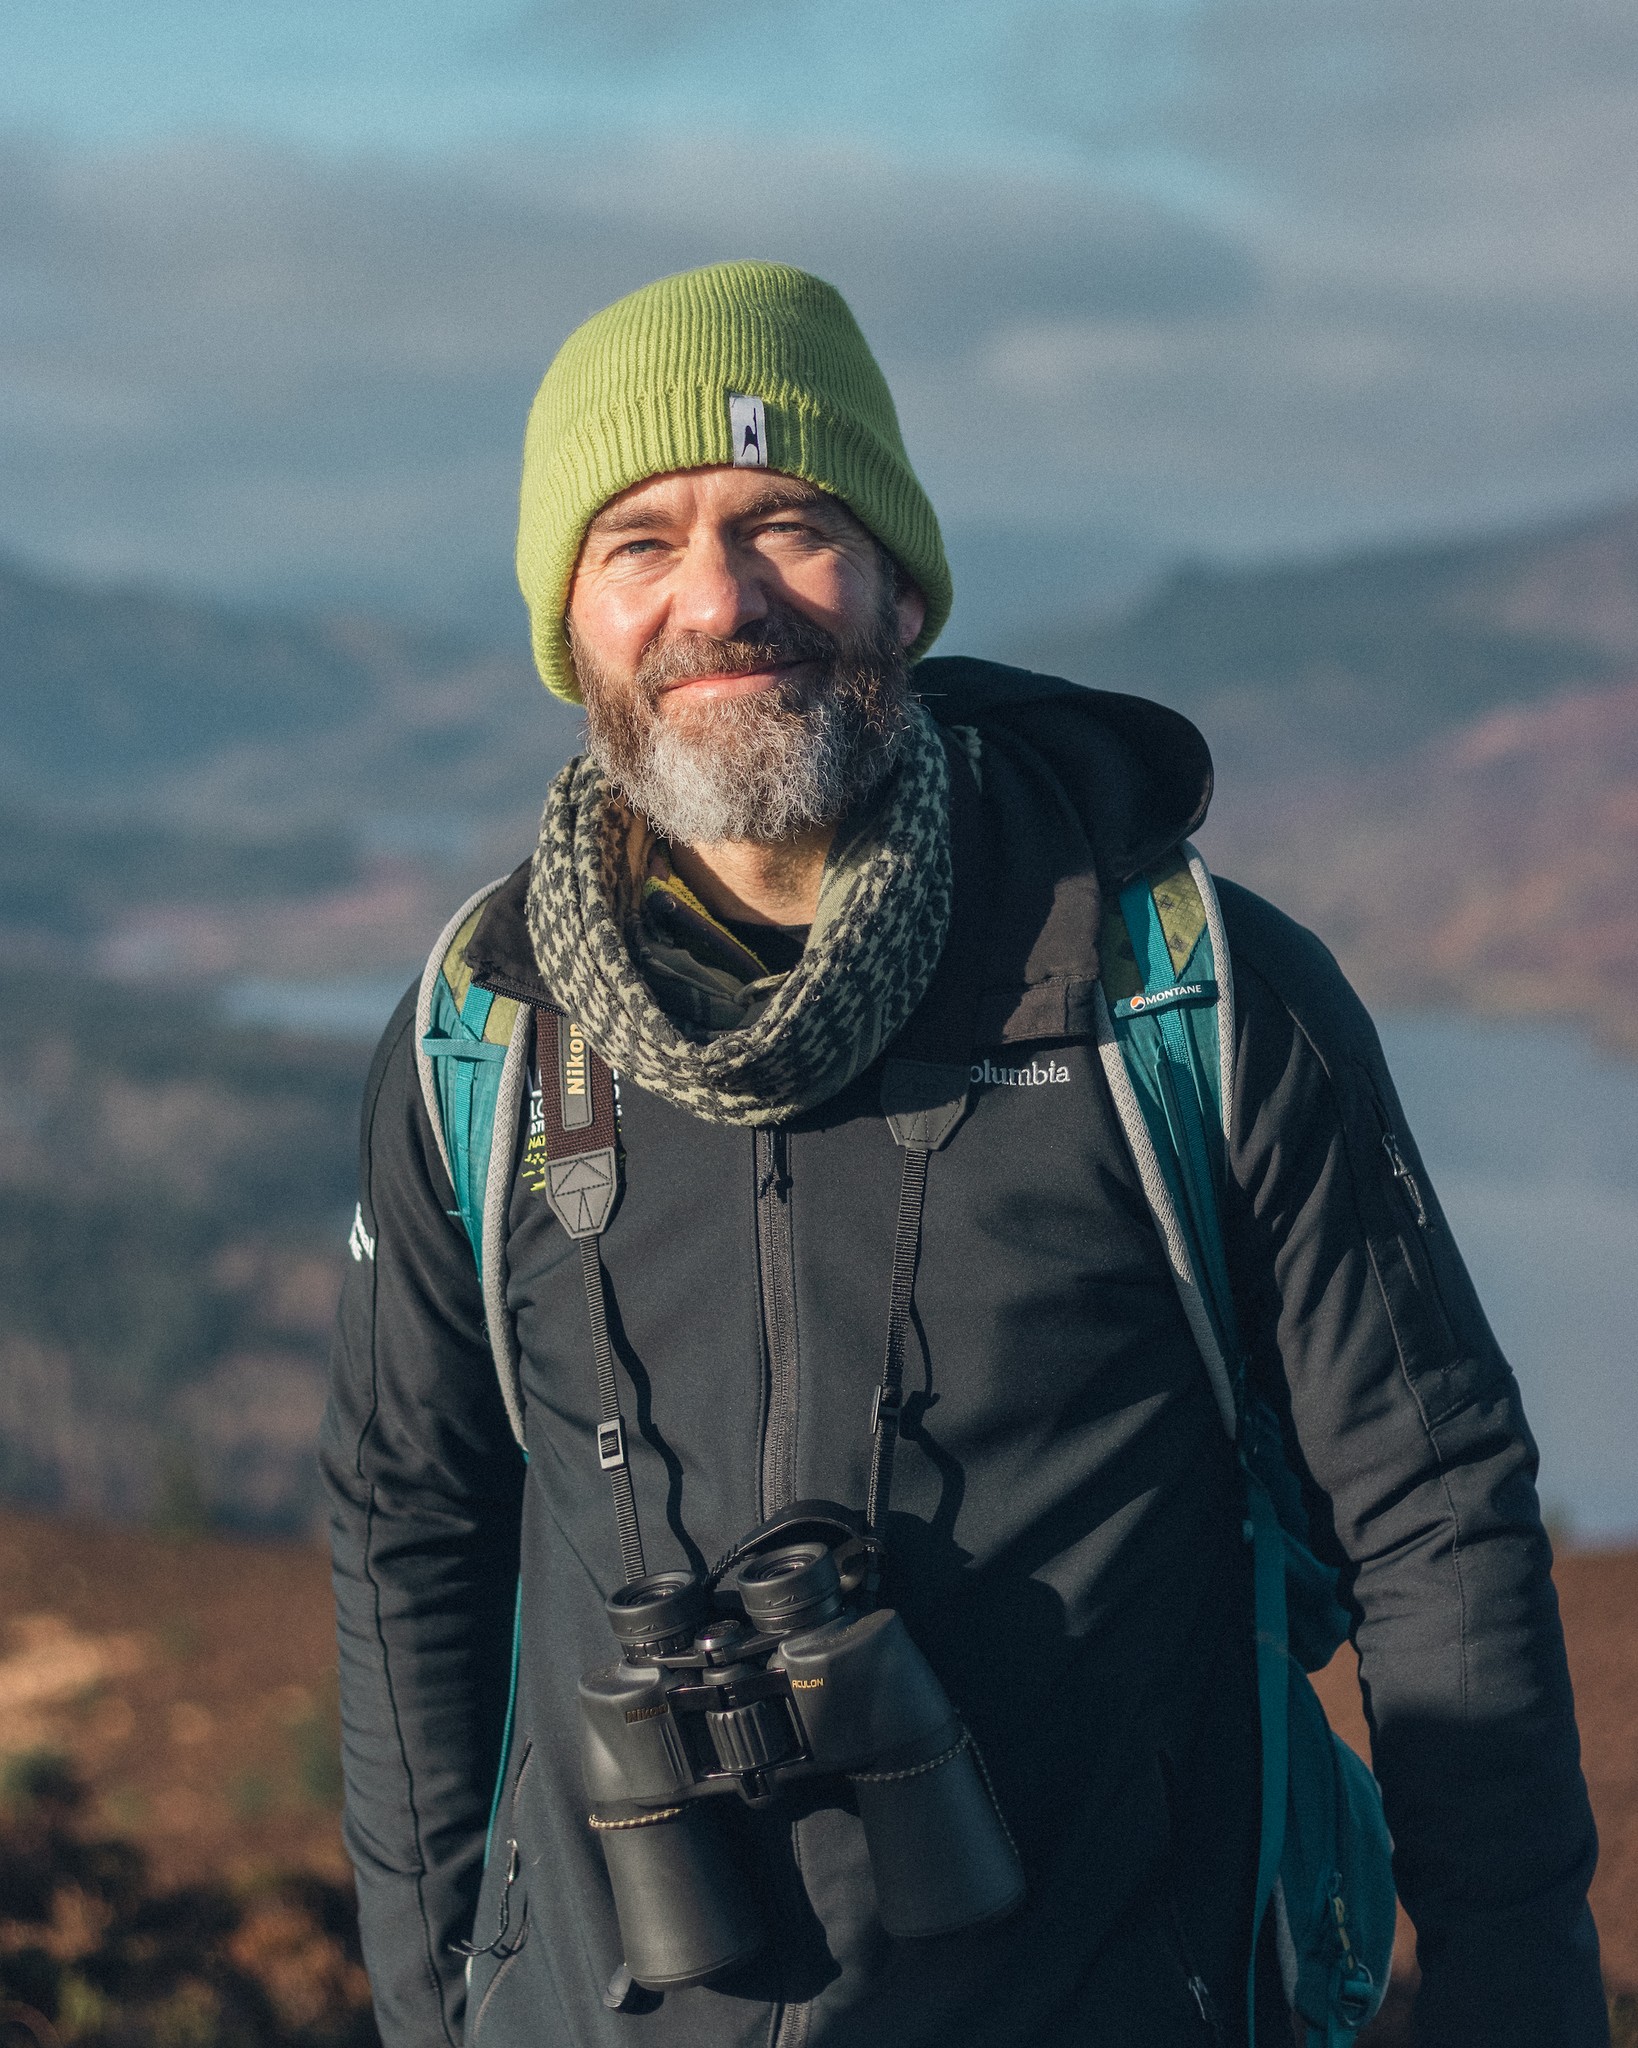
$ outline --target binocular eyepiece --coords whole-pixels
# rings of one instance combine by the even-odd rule
[[[669,1571],[629,1582],[606,1602],[606,1610],[615,1636],[630,1659],[676,1654],[689,1648],[696,1632],[709,1614],[709,1595],[704,1583],[691,1574]]]
[[[856,1606],[867,1548],[845,1511],[805,1502],[746,1539],[729,1598],[687,1572],[658,1573],[624,1586],[606,1604],[623,1659],[581,1679],[582,1752],[593,1827],[603,1847],[631,1979],[654,1991],[701,1981],[752,1956],[765,1939],[752,1888],[738,1868],[716,1795],[735,1794],[752,1806],[766,1806],[786,1784],[827,1775],[849,1780],[864,1829],[882,1925],[899,1939],[944,1934],[1000,1917],[1021,1902],[1025,1883],[1019,1861],[963,1725],[896,1612]]]
[[[839,1571],[831,1547],[816,1541],[785,1546],[742,1566],[734,1581],[752,1628],[779,1637],[833,1620],[842,1612],[844,1598]]]

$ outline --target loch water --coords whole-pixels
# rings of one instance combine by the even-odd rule
[[[1541,1455],[1540,1491],[1549,1519],[1564,1536],[1584,1545],[1638,1539],[1638,1063],[1604,1053],[1571,1026],[1450,1016],[1396,1015],[1378,1020],[1384,1046],[1414,1134],[1494,1328],[1514,1367]]]

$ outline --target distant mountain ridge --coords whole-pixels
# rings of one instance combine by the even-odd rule
[[[421,812],[483,821],[537,810],[547,773],[573,747],[575,721],[540,690],[523,644],[508,652],[452,634],[356,619],[305,619],[139,590],[89,588],[0,560],[0,802],[96,807],[116,814],[287,832],[297,821]],[[1161,698],[1197,718],[1227,768],[1254,779],[1392,758],[1491,710],[1638,674],[1638,503],[1530,530],[1459,542],[1366,549],[1330,560],[1249,568],[1182,566],[1128,611],[1048,621],[1011,658],[1083,681]]]
[[[0,931],[29,943],[79,935],[78,966],[205,976],[406,972],[421,940],[465,890],[516,861],[531,842],[547,781],[578,740],[578,720],[543,692],[526,654],[380,622],[292,619],[142,592],[91,590],[0,562]],[[1180,570],[1121,618],[1070,622],[1014,658],[1175,703],[1202,724],[1220,768],[1208,845],[1258,879],[1406,1000],[1405,972],[1387,969],[1380,912],[1357,878],[1416,868],[1483,870],[1502,841],[1474,821],[1508,803],[1469,766],[1457,737],[1483,721],[1617,688],[1638,674],[1638,504],[1499,537],[1363,551],[1327,562]],[[1625,746],[1612,738],[1605,759],[1552,719],[1527,726],[1533,744],[1561,762],[1536,838],[1587,874],[1590,840],[1623,783]],[[1456,1001],[1501,1002],[1505,978],[1487,977],[1452,991]],[[1399,932],[1433,914],[1394,885]],[[1598,799],[1566,793],[1576,776],[1597,781]],[[1550,982],[1535,978],[1527,1001],[1551,1006]],[[1587,1014],[1588,989],[1563,1006]],[[1450,821],[1467,818],[1458,852]]]
[[[483,820],[508,809],[537,809],[547,776],[568,749],[573,722],[541,689],[524,646],[509,654],[447,634],[366,620],[293,618],[142,590],[87,588],[0,561],[0,802],[95,808],[106,815],[262,832],[421,808]]]
[[[229,740],[286,738],[309,729],[333,730],[363,709],[371,694],[371,669],[332,627],[138,590],[82,588],[0,562],[0,717],[7,760],[41,776],[89,782],[131,766],[197,756]]]
[[[575,721],[541,691],[522,641],[509,652],[453,634],[356,619],[306,619],[140,590],[90,588],[0,560],[0,802],[92,804],[126,814],[290,828],[297,817],[429,809],[477,818],[537,808],[545,774],[572,746]],[[1638,503],[1530,530],[1459,542],[1366,549],[1329,560],[1250,567],[1182,566],[1127,611],[1047,621],[1011,658],[1079,680],[1161,698],[1194,716],[1235,772],[1276,774],[1388,758],[1496,708],[1638,674]]]
[[[1618,681],[1638,671],[1638,503],[1544,527],[1460,542],[1367,549],[1324,561],[1246,568],[1187,566],[1174,571],[1148,599],[1116,618],[1092,616],[1050,624],[1028,652],[1032,664],[1094,685],[1160,698],[1201,722],[1216,751],[1238,772],[1277,774],[1386,759],[1502,705],[1532,703],[1570,686]]]

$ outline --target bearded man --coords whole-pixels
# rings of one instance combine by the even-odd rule
[[[348,1839],[386,2048],[522,2048],[1220,2043],[1288,2039],[1296,1899],[1269,1906],[1259,1700],[1247,1450],[1178,1277],[1103,1030],[1134,959],[1130,896],[1202,915],[1177,849],[1205,814],[1211,767],[1201,736],[1164,708],[970,660],[922,660],[951,603],[945,555],[877,366],[838,295],[798,270],[736,263],[661,281],[600,314],[568,340],[543,382],[526,435],[518,564],[543,680],[586,711],[587,750],[552,782],[534,857],[458,912],[384,1037],[365,1096],[360,1195],[324,1438],[340,1623]],[[1323,947],[1266,904],[1224,883],[1219,935],[1231,1088],[1218,1198],[1244,1361],[1357,1644],[1400,1891],[1419,1932],[1421,2038],[1456,2048],[1580,2048],[1607,2038],[1587,1889],[1595,1853],[1526,1424],[1401,1117],[1372,1028]],[[1169,1002],[1217,996],[1161,963]],[[1369,2000],[1307,2038],[1344,2040]]]

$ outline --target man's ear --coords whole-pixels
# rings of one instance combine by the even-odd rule
[[[902,647],[909,648],[922,631],[927,611],[926,599],[918,587],[907,579],[903,579],[895,595],[895,609],[898,625],[898,636]]]

